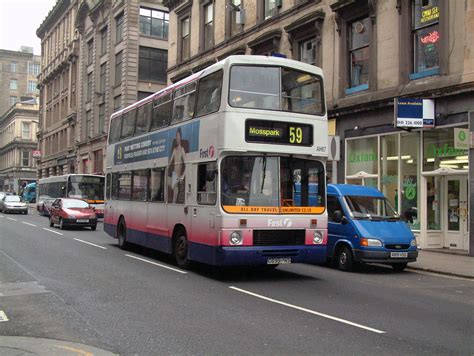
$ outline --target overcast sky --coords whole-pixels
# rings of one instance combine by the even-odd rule
[[[56,0],[0,0],[0,49],[19,51],[21,46],[28,46],[34,48],[34,54],[41,55],[40,39],[36,35],[36,31],[56,2]]]

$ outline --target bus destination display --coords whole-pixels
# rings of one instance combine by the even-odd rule
[[[280,144],[300,146],[312,146],[313,142],[313,131],[311,125],[285,122],[272,121],[255,120],[251,119],[246,121],[245,134],[245,138],[246,142],[261,143]]]

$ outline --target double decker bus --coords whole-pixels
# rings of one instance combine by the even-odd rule
[[[173,254],[179,267],[187,268],[192,260],[214,265],[273,265],[302,262],[313,263],[323,262],[326,257],[327,230],[325,161],[327,157],[328,134],[322,70],[317,67],[292,60],[260,56],[231,56],[113,114],[111,118],[106,160],[106,194],[104,230],[116,239],[121,249],[132,243]]]
[[[38,181],[37,192],[37,210],[43,215],[49,215],[49,208],[51,204],[55,199],[64,197],[69,198],[76,198],[81,199],[89,203],[96,211],[98,217],[103,217],[104,207],[104,198],[105,176],[89,174],[68,174],[43,178]]]

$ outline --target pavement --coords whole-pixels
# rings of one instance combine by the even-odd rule
[[[419,255],[416,262],[409,263],[407,269],[418,270],[466,278],[474,279],[474,258],[466,255],[453,254],[444,252],[438,252],[422,250],[419,250]]]

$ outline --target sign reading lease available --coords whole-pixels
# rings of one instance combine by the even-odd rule
[[[395,126],[402,128],[433,128],[435,125],[435,105],[434,100],[430,99],[397,98],[395,98],[394,101]]]

